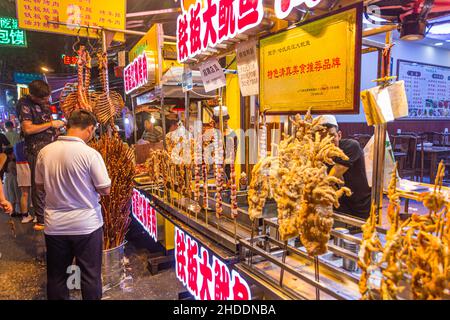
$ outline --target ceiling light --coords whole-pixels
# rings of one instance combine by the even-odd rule
[[[445,43],[442,42],[438,42],[440,43],[435,43],[435,46],[441,46]]]
[[[439,35],[443,35],[450,34],[450,23],[444,23],[442,24],[436,24],[431,28],[429,32],[433,34]]]
[[[408,41],[413,41],[422,40],[425,36],[426,28],[427,24],[426,20],[421,19],[418,14],[412,14],[405,17],[402,23],[400,35],[400,39]]]

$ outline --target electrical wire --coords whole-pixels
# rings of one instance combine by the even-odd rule
[[[201,97],[202,97],[210,99],[214,99],[218,97],[216,96],[204,95],[197,92],[192,89],[192,90],[189,91]]]

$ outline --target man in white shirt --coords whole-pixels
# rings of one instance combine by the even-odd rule
[[[84,110],[78,110],[73,112],[68,120],[67,129],[67,136],[62,136],[56,141],[43,148],[38,155],[35,181],[38,189],[45,189],[45,234],[47,253],[47,293],[48,299],[69,299],[68,277],[76,268],[67,273],[68,267],[72,265],[74,257],[80,270],[82,298],[86,300],[101,300],[102,292],[101,272],[102,258],[103,232],[102,228],[103,224],[99,195],[109,195],[111,182],[104,162],[100,154],[86,144],[93,137],[97,124],[95,117],[92,113]]]

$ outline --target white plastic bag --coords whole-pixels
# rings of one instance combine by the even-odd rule
[[[395,160],[392,148],[388,134],[386,133],[385,153],[384,170],[384,189],[387,190],[395,164]],[[369,186],[372,187],[373,164],[374,152],[374,137],[373,135],[364,148],[364,154],[366,174]]]

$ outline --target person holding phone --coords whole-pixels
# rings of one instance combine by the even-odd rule
[[[64,122],[60,120],[53,120],[49,102],[51,94],[51,90],[48,84],[42,80],[34,80],[29,85],[29,94],[22,97],[18,102],[16,106],[16,112],[21,124],[21,129],[25,139],[25,147],[27,156],[31,171],[31,185],[32,201],[34,209],[36,221],[34,229],[39,231],[44,229],[44,205],[45,193],[36,189],[35,178],[35,172],[36,160],[40,150],[57,139],[59,129],[65,126]]]

